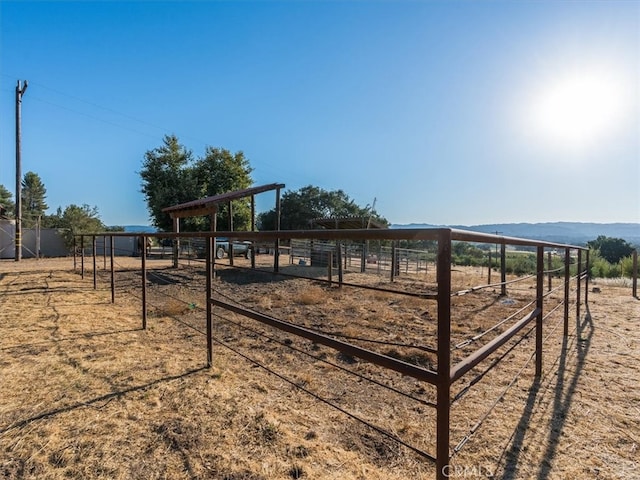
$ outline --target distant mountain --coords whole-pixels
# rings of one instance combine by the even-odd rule
[[[153,227],[146,225],[126,225],[124,226],[123,227],[125,232],[144,233],[154,233],[157,231],[155,227]]]
[[[500,235],[579,245],[584,245],[589,241],[594,240],[600,235],[617,238],[621,238],[640,248],[640,223],[606,223],[554,222],[549,223],[518,223],[475,225],[470,226],[454,225],[448,225],[447,227],[464,230],[495,234],[496,232]],[[411,224],[393,224],[390,228],[434,228],[443,227],[443,225],[437,225],[413,223]]]

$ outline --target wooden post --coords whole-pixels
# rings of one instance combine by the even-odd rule
[[[492,259],[491,250],[489,250],[488,265],[489,263],[488,270],[488,277],[487,284],[491,285],[491,281]]]

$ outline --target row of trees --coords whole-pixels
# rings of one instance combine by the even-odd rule
[[[52,228],[61,229],[66,246],[72,246],[74,233],[94,233],[112,230],[122,230],[122,227],[106,227],[101,220],[97,207],[92,207],[86,204],[81,205],[71,204],[64,208],[58,207],[54,214],[45,214],[48,207],[46,200],[46,188],[39,175],[33,172],[27,172],[22,179],[22,224],[24,228],[34,228],[40,221],[40,226],[44,228]],[[4,186],[0,184],[0,206],[2,206],[3,215],[10,218],[15,216],[15,203],[12,195]]]
[[[21,196],[22,204],[22,223],[25,228],[33,228],[40,219],[45,216],[45,212],[48,208],[46,201],[46,189],[38,174],[28,171],[21,180],[22,192]],[[4,185],[0,185],[0,206],[2,206],[3,214],[10,217],[15,215],[15,203],[11,194]]]
[[[174,205],[205,197],[248,188],[254,183],[250,173],[254,170],[242,152],[231,153],[227,149],[207,147],[202,157],[194,158],[192,151],[181,144],[175,135],[166,135],[161,146],[146,152],[140,173],[141,187],[153,225],[161,231],[172,231],[172,219],[161,209]],[[281,229],[309,229],[309,222],[314,218],[369,216],[385,224],[389,223],[367,207],[358,206],[343,190],[329,191],[310,185],[297,190],[285,192],[281,200]],[[234,200],[233,207],[233,224],[235,230],[249,230],[251,226],[250,199]],[[183,219],[183,231],[201,231],[210,229],[210,219],[204,216]],[[276,209],[258,214],[257,227],[261,230],[272,230],[276,228]],[[217,225],[219,230],[229,230],[227,205],[221,205]]]

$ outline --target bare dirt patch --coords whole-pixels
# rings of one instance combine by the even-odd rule
[[[72,259],[0,262],[0,478],[151,479],[155,478],[274,479],[307,478],[376,479],[435,478],[435,467],[413,451],[355,419],[362,419],[390,433],[416,449],[434,452],[434,389],[425,384],[216,309],[214,366],[205,369],[203,270],[197,263],[173,271],[165,260],[150,261],[148,329],[141,329],[139,260],[118,258],[116,302],[112,305],[108,273],[97,271],[98,288],[94,291],[91,272],[82,277],[72,271]],[[451,478],[554,479],[579,478],[610,479],[639,478],[640,392],[637,387],[640,356],[639,304],[628,289],[601,283],[578,320],[572,315],[570,335],[563,339],[557,316],[550,316],[542,377],[536,382],[530,358],[533,338],[525,338],[501,363],[461,396],[452,409],[452,448],[473,431],[470,439],[452,459]],[[434,345],[434,302],[383,292],[330,288],[299,279],[284,279],[222,269],[213,287],[217,294],[270,315],[343,338],[396,358],[435,369],[435,357],[419,347]],[[453,343],[463,345],[453,353],[458,360],[479,345],[464,342],[528,302],[534,294],[529,285],[510,289],[507,302],[491,289],[454,298]],[[460,288],[481,283],[473,271],[455,272],[454,280]],[[396,287],[421,289],[424,279],[400,278]],[[452,388],[455,395],[470,382],[465,379]],[[473,427],[497,403],[478,429]],[[509,384],[524,365],[520,379]]]

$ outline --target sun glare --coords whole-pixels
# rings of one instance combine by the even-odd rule
[[[628,101],[628,89],[624,86],[623,77],[608,71],[581,71],[554,78],[541,87],[533,99],[530,118],[532,129],[537,141],[543,142],[551,147],[566,150],[579,150],[596,146],[619,128],[624,121],[625,111]]]

